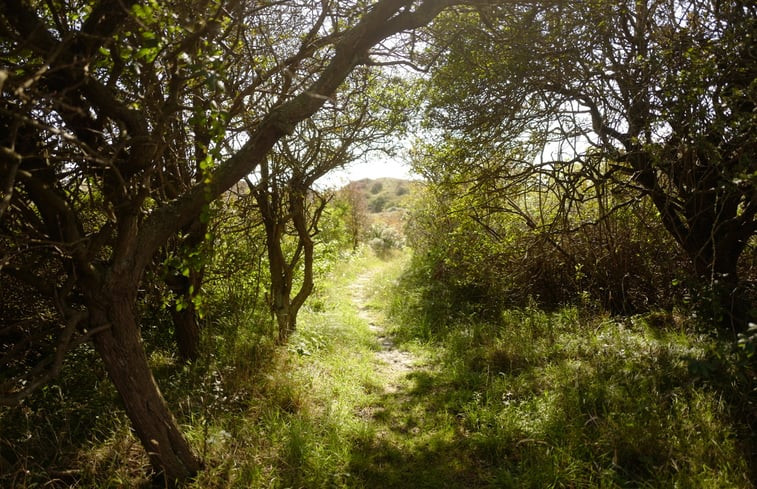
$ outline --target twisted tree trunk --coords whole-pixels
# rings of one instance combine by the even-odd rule
[[[134,314],[134,299],[132,291],[136,290],[136,285],[129,286],[121,281],[113,281],[100,292],[89,297],[90,316],[94,324],[108,324],[109,328],[94,337],[94,345],[101,358],[110,378],[123,401],[125,410],[139,439],[146,450],[153,468],[171,484],[178,483],[194,476],[201,467],[200,462],[183,436],[176,421],[160,391],[151,371]]]

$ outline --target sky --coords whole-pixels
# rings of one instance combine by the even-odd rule
[[[408,164],[404,162],[400,155],[392,158],[388,157],[374,157],[354,162],[348,165],[343,169],[334,171],[319,180],[318,184],[327,187],[341,187],[345,185],[349,182],[368,178],[372,179],[385,177],[389,177],[403,179],[418,179],[420,177],[412,172]]]

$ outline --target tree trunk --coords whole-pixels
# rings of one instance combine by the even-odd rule
[[[180,357],[184,362],[194,362],[199,356],[200,333],[199,314],[193,300],[200,293],[205,273],[205,261],[198,263],[192,263],[190,267],[188,277],[184,276],[179,269],[175,271],[176,275],[166,281],[173,291],[180,299],[183,306],[181,310],[177,310],[175,305],[170,309],[174,325],[174,335]],[[178,244],[178,248],[195,252],[200,251],[208,229],[208,224],[200,216],[196,216],[189,225],[182,228],[182,233],[187,235],[183,242]]]
[[[278,329],[278,336],[277,340],[279,344],[284,344],[296,327],[296,314],[292,314],[291,307],[289,303],[288,297],[286,297],[279,295],[279,299],[283,299],[279,303],[274,305],[274,313],[277,321]]]
[[[110,324],[109,329],[95,336],[94,344],[104,363],[105,368],[121,397],[127,414],[137,435],[146,451],[157,475],[162,475],[168,484],[179,484],[194,476],[202,466],[183,436],[156,383],[149,366],[133,311],[133,304],[129,292],[137,288],[114,287],[110,286],[90,302],[90,312],[95,324]]]
[[[292,278],[293,271],[288,265],[281,246],[281,237],[278,231],[278,227],[274,226],[267,238],[267,243],[271,280],[270,289],[272,310],[276,318],[278,329],[277,340],[279,344],[284,344],[296,326],[296,312],[292,312],[291,301]]]
[[[181,311],[177,310],[175,306],[170,309],[174,327],[174,337],[176,342],[179,355],[182,361],[187,362],[194,362],[199,357],[200,327],[196,308],[190,297],[185,299],[189,301]]]
[[[202,272],[190,271],[189,277],[185,277],[178,269],[168,269],[164,278],[165,283],[176,297],[169,310],[172,320],[174,337],[179,355],[183,362],[194,362],[199,357],[200,325],[198,319],[198,313],[193,301],[194,296],[201,285]]]
[[[296,329],[297,316],[302,306],[314,289],[313,275],[314,245],[308,229],[303,199],[290,196],[291,204],[289,208],[291,215],[291,219],[297,231],[298,244],[290,259],[285,256],[282,246],[283,232],[283,225],[275,223],[271,215],[264,215],[271,280],[271,291],[272,309],[276,317],[278,328],[278,343],[283,344]],[[304,259],[303,276],[300,288],[296,295],[292,298],[293,283],[297,268]]]
[[[697,182],[701,189],[694,192],[683,212],[673,205],[670,197],[657,189],[658,184],[650,174],[645,174],[646,179],[639,180],[648,190],[653,202],[660,213],[663,224],[686,253],[701,284],[710,289],[708,300],[712,309],[711,318],[721,329],[735,334],[745,330],[752,319],[750,315],[751,306],[738,276],[738,261],[754,229],[738,215],[738,201],[734,202],[731,195],[710,193],[707,189],[711,187],[718,188],[719,182]]]
[[[708,237],[693,241],[686,249],[694,265],[695,271],[702,283],[709,288],[709,299],[712,317],[724,330],[729,331],[735,336],[740,332],[746,331],[749,323],[753,318],[749,315],[752,307],[747,295],[744,285],[740,280],[738,273],[738,260],[744,246],[734,245],[730,235],[712,242],[713,238]]]

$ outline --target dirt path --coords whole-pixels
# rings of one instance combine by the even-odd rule
[[[375,333],[381,348],[376,354],[380,367],[379,373],[381,377],[387,379],[385,393],[395,393],[399,389],[402,379],[413,370],[416,360],[411,353],[399,350],[392,339],[387,333],[377,313],[369,304],[370,293],[369,286],[376,272],[375,270],[368,270],[357,277],[351,288],[351,299],[358,311],[358,316],[367,322],[371,331]]]
[[[443,488],[457,489],[483,487],[470,482],[476,478],[469,469],[476,464],[469,460],[469,455],[460,449],[461,445],[455,416],[449,413],[447,392],[429,355],[421,346],[412,344],[413,352],[397,347],[390,333],[396,327],[383,315],[381,297],[375,297],[373,284],[387,281],[382,275],[387,268],[380,267],[366,269],[349,285],[349,298],[359,317],[367,323],[379,347],[374,353],[373,370],[376,388],[370,387],[372,393],[367,402],[356,407],[355,415],[363,422],[363,431],[371,435],[354,446],[350,471],[361,482],[354,486],[369,489]]]

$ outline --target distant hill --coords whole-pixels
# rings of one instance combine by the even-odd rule
[[[348,185],[356,189],[363,196],[370,225],[378,224],[395,228],[398,232],[402,232],[404,218],[414,197],[423,184],[422,182],[392,178],[380,178],[376,179],[364,179],[352,182]]]
[[[373,214],[400,209],[407,209],[410,199],[420,183],[415,181],[392,178],[379,178],[377,179],[364,179],[349,183],[365,195],[366,208],[368,212]]]

